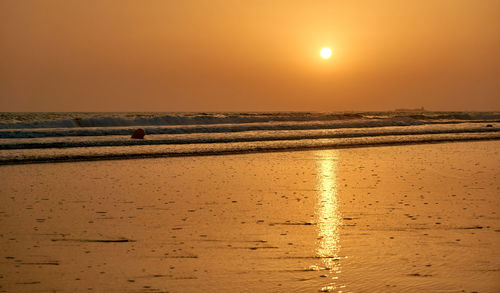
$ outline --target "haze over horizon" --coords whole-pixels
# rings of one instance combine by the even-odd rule
[[[249,1],[193,0],[185,1],[73,0],[29,1],[4,0],[0,4],[0,111],[189,111],[374,111],[424,107],[429,110],[499,111],[500,106],[500,1],[489,0],[401,1]],[[322,47],[333,48],[331,59],[322,59],[319,53]]]

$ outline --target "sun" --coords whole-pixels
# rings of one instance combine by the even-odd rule
[[[330,58],[332,54],[332,50],[329,48],[326,47],[321,49],[320,54],[323,59],[328,59]]]

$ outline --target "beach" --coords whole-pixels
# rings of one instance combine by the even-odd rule
[[[11,165],[0,166],[1,184],[0,197],[0,292],[500,292],[500,167],[499,140],[487,141],[369,147],[225,155]]]

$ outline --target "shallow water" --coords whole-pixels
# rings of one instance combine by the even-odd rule
[[[498,292],[500,288],[500,248],[499,148],[498,141],[443,144],[218,156],[0,166],[3,187],[0,192],[0,291],[12,292],[81,291],[110,292],[375,292]]]

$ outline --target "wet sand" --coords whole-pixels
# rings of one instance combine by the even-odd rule
[[[344,292],[500,292],[500,141],[477,142],[237,155],[0,166],[1,189],[0,224],[0,292]]]

